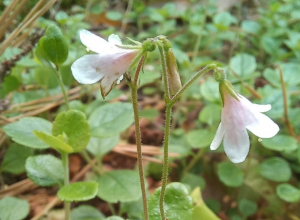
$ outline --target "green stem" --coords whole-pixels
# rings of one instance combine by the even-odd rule
[[[164,140],[163,146],[164,156],[163,166],[162,183],[160,197],[159,206],[160,208],[160,212],[162,220],[165,220],[164,205],[164,200],[166,187],[168,178],[169,160],[168,150],[169,142],[170,130],[171,120],[172,108],[174,103],[168,103],[166,107],[166,114],[165,112],[166,117],[165,121]]]
[[[196,155],[195,154],[192,160],[190,162],[185,168],[183,171],[183,175],[184,175],[189,172],[190,169],[194,167],[194,166],[197,162],[198,160],[202,158],[202,157],[206,151],[206,148],[202,148],[199,150],[198,151]]]
[[[186,91],[187,89],[197,78],[211,70],[215,69],[216,67],[216,65],[215,64],[211,64],[207,66],[201,70],[196,73],[182,88],[172,97],[171,102],[176,102],[176,101],[182,94],[182,93]]]
[[[64,97],[66,108],[66,110],[69,110],[69,104],[68,97],[65,90],[61,74],[57,66],[55,73],[60,86]]]
[[[143,202],[144,220],[148,220],[148,210],[146,192],[145,182],[144,178],[143,163],[142,147],[141,140],[141,135],[139,119],[138,95],[137,91],[138,87],[137,85],[138,83],[138,79],[141,68],[142,68],[145,56],[142,56],[138,64],[134,78],[134,83],[132,83],[128,78],[127,81],[131,91],[132,103],[134,114],[135,134],[137,149],[137,160],[138,164],[139,172],[141,186],[142,198]]]
[[[61,153],[62,161],[64,169],[64,186],[70,185],[69,184],[69,155],[65,153]],[[70,218],[70,202],[66,202],[65,200],[64,204],[65,214],[65,220],[69,220]]]
[[[82,157],[89,163],[87,164],[90,164],[94,172],[100,175],[101,175],[102,172],[101,169],[100,169],[93,163],[92,159],[89,155],[86,150],[83,150],[81,153]]]

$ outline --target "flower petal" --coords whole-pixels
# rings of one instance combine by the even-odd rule
[[[218,127],[217,131],[213,140],[210,146],[211,151],[212,150],[216,150],[220,145],[223,139],[225,133],[225,129],[221,122]]]
[[[223,143],[225,152],[226,154],[233,163],[239,163],[244,161],[249,151],[250,144],[249,139],[249,137],[247,131],[244,127],[240,127],[233,124],[230,124],[233,126],[227,127],[226,125],[226,130]]]
[[[104,75],[102,71],[101,70],[102,67],[100,62],[99,61],[101,60],[99,55],[85,55],[74,62],[71,67],[72,72],[74,77],[79,83],[84,84],[91,84],[96,82],[100,80]]]
[[[271,105],[269,104],[265,105],[261,105],[255,104],[252,103],[252,105],[257,111],[262,112],[266,112],[270,110],[271,110]]]
[[[81,30],[80,33],[80,37],[81,41],[88,49],[93,51],[99,54],[103,54],[110,53],[116,49],[117,49],[114,45],[107,42],[107,41],[100,37],[86,30]]]
[[[265,115],[261,113],[257,112],[258,113],[253,113],[253,116],[252,123],[246,125],[246,128],[252,132],[252,133],[261,138],[270,138],[274,136],[278,133],[279,129],[278,125],[273,122],[270,118]]]
[[[122,42],[118,35],[114,34],[111,34],[108,38],[108,42],[115,45],[122,45]]]

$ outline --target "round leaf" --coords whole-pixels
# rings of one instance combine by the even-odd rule
[[[216,123],[220,122],[221,118],[221,111],[222,109],[220,105],[211,104],[204,106],[204,107],[201,111],[199,115],[199,120],[202,122],[206,123],[210,125],[212,125]]]
[[[65,186],[63,186],[58,192],[58,198],[63,201],[71,202],[76,201],[86,201],[94,198],[97,194],[98,188],[98,184],[95,182],[76,182],[69,185]]]
[[[220,96],[218,84],[213,80],[209,79],[205,81],[200,88],[201,93],[205,99],[211,102],[220,102]]]
[[[233,163],[226,161],[224,161],[218,164],[218,169],[217,171],[219,179],[226,185],[232,187],[237,187],[242,185],[244,180],[243,176],[243,172],[239,169]]]
[[[283,182],[288,181],[291,177],[291,170],[288,163],[284,159],[277,157],[267,158],[261,165],[260,163],[259,170],[260,174],[267,179],[270,180],[277,182]]]
[[[12,197],[4,197],[4,198],[0,200],[0,219],[7,220],[19,220],[23,219],[28,215],[29,211],[29,205],[27,201],[25,200],[20,199]]]
[[[238,203],[238,207],[241,214],[245,217],[247,217],[256,213],[257,209],[257,204],[254,202],[250,200],[246,199],[241,199]]]
[[[298,202],[300,199],[300,190],[297,188],[287,183],[284,183],[277,186],[276,191],[277,195],[283,200],[287,202],[294,203],[294,202]]]
[[[25,165],[26,171],[28,176],[32,181],[38,185],[42,186],[61,185],[63,184],[64,179],[63,166],[61,160],[60,160],[55,157],[51,155],[40,155],[38,156],[33,156],[28,158]]]
[[[119,201],[122,202],[129,202],[138,200],[141,196],[139,175],[135,171],[129,170],[117,170],[113,171],[106,172],[98,178],[98,182],[99,186],[98,195],[101,199],[111,203],[115,203]]]
[[[190,145],[194,148],[201,148],[208,147],[211,143],[213,139],[215,134],[208,130],[201,129],[203,130],[197,129],[199,130],[194,130],[190,131],[187,135],[187,140]]]
[[[101,106],[95,110],[91,115],[88,121],[91,127],[92,136],[101,137],[106,137],[113,136],[118,134],[130,126],[133,122],[133,112],[131,104],[127,103],[123,103],[117,102],[119,103],[111,103]]]
[[[192,191],[197,187],[201,187],[200,188],[202,191],[205,187],[206,183],[203,177],[190,173],[188,173],[186,174],[182,177],[180,182],[186,184],[190,186]]]
[[[39,43],[40,43],[44,52],[49,60],[55,64],[58,65],[62,64],[67,59],[68,55],[68,45],[62,34],[61,30],[56,26],[54,25],[50,25],[47,29],[45,33],[45,36],[41,38]]]
[[[248,75],[254,72],[256,68],[256,61],[254,56],[244,53],[240,54],[239,54],[231,58],[230,63],[230,68],[239,75],[243,76]]]
[[[164,204],[166,219],[182,219],[189,220],[192,218],[193,210],[193,202],[191,197],[189,196],[187,188],[183,184],[176,182],[168,184],[166,188]],[[159,205],[159,199],[161,190],[161,186],[160,188],[156,189],[149,199],[149,219],[154,220],[161,220]]]
[[[87,146],[87,150],[95,156],[100,157],[106,154],[107,153],[114,147],[118,144],[119,140],[119,135],[110,137],[102,138],[96,138],[92,137],[90,140],[89,144]]]
[[[15,122],[14,122],[4,126],[3,129],[8,136],[12,137],[12,140],[20,144],[28,147],[40,149],[44,149],[50,147],[45,143],[37,138],[33,133],[34,129],[35,130],[43,132],[47,134],[51,134],[51,132],[52,124],[48,121],[44,119],[36,117],[27,117]]]
[[[297,149],[297,140],[287,135],[283,135],[279,134],[271,138],[265,139],[261,142],[262,145],[267,148],[272,150],[281,151],[292,151],[296,149]]]
[[[82,205],[72,210],[71,215],[71,219],[74,220],[95,220],[104,219],[105,217],[100,211],[92,206],[86,205]]]
[[[83,113],[77,110],[70,110],[66,112],[62,112],[58,115],[53,123],[52,134],[55,136],[61,135],[64,137],[66,134],[66,142],[72,147],[74,152],[79,152],[83,150],[87,145],[90,139],[90,128],[85,116]]]
[[[6,152],[3,160],[1,164],[1,170],[7,172],[15,174],[19,174],[24,172],[25,170],[25,162],[27,158],[33,154],[33,149],[19,145],[15,143],[11,145]]]

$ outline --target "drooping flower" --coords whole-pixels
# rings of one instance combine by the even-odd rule
[[[260,138],[270,138],[274,136],[278,133],[279,129],[278,125],[274,123],[271,119],[262,113],[270,110],[272,105],[259,105],[251,103],[250,101],[241,95],[235,92],[231,84],[227,80],[223,80],[219,86],[223,102],[223,108],[221,118],[221,123],[220,123],[215,136],[210,146],[211,150],[217,150],[223,139],[223,144],[225,152],[231,161],[235,163],[239,163],[244,161],[249,151],[250,143],[247,129]]]
[[[126,49],[118,47],[117,45],[122,45],[120,38],[116,35],[113,34],[109,36],[108,41],[105,40],[98,36],[97,36],[86,30],[80,30],[80,36],[81,42],[88,48],[86,49],[98,53],[85,55],[74,62],[71,67],[72,72],[74,77],[79,83],[84,84],[92,84],[100,80],[100,84],[101,92],[103,98],[110,92],[112,88],[118,81],[122,79],[123,75],[129,67],[134,58],[137,56],[140,50],[138,49]]]

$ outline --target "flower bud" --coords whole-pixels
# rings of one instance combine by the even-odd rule
[[[142,47],[144,51],[151,52],[155,50],[156,46],[153,39],[149,38],[142,43]]]
[[[170,49],[166,52],[167,58],[168,76],[169,85],[170,95],[175,95],[181,88],[182,87],[179,73],[178,74],[178,69],[176,59],[172,50]]]
[[[225,71],[219,68],[216,68],[214,72],[214,77],[217,82],[223,82],[226,78],[226,74],[223,72]]]

